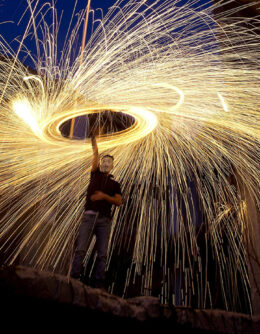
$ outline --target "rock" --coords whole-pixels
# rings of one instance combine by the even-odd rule
[[[64,276],[21,266],[0,268],[0,277],[1,305],[2,309],[1,318],[2,326],[7,325],[12,328],[31,330],[42,329],[48,330],[51,328],[61,330],[72,328],[73,332],[78,329],[88,329],[92,327],[96,330],[107,330],[120,331],[141,329],[146,330],[169,330],[169,326],[174,334],[188,329],[190,333],[228,333],[233,334],[260,333],[260,317],[252,317],[248,315],[234,313],[217,310],[199,310],[188,308],[162,305],[158,298],[146,296],[124,299],[110,294],[105,291],[87,286],[77,280],[71,279]]]

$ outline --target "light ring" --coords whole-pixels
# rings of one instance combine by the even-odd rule
[[[83,140],[74,140],[63,137],[60,130],[60,126],[65,122],[71,119],[84,115],[96,113],[106,110],[110,110],[114,112],[122,112],[131,116],[136,120],[132,126],[124,130],[116,132],[112,134],[107,134],[99,136],[99,147],[105,149],[124,144],[128,144],[145,137],[154,130],[158,123],[157,117],[154,113],[143,108],[133,106],[127,107],[103,107],[91,107],[76,108],[78,110],[70,110],[51,118],[40,125],[41,131],[41,139],[44,141],[54,145],[64,146],[64,144],[70,144],[81,145],[87,141]]]
[[[171,90],[172,90],[175,92],[179,95],[179,99],[178,102],[174,105],[170,107],[164,107],[160,106],[160,108],[149,108],[149,110],[153,110],[157,112],[161,112],[170,114],[175,112],[184,102],[184,95],[183,91],[179,88],[175,86],[171,85],[167,83],[155,83],[150,86],[157,87],[165,88]]]

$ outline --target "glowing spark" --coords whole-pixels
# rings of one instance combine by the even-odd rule
[[[224,99],[220,93],[218,91],[218,96],[222,104],[223,108],[225,112],[228,112],[228,108],[227,104],[226,104]]]
[[[153,86],[157,87],[166,88],[174,91],[178,93],[179,95],[179,100],[176,104],[165,109],[160,110],[164,112],[169,112],[169,113],[177,109],[183,104],[184,100],[184,94],[182,90],[177,87],[167,84],[163,83],[161,84],[154,84]],[[163,106],[160,107],[163,108]],[[158,109],[157,110],[158,112]]]
[[[33,132],[37,135],[39,135],[41,132],[39,128],[33,111],[31,107],[29,102],[25,100],[22,101],[16,100],[13,103],[13,109],[18,116],[26,123],[30,126]]]
[[[38,77],[36,76],[27,76],[22,79],[25,81],[34,79],[33,80],[39,81],[38,82],[40,83],[42,90],[43,98],[45,95],[44,88],[42,80]]]

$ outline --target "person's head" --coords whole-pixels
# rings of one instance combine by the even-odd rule
[[[101,158],[100,163],[100,171],[106,173],[110,173],[110,172],[113,168],[114,166],[113,165],[114,157],[110,155],[105,155]]]

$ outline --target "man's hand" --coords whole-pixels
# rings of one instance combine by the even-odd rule
[[[90,196],[91,201],[105,200],[110,203],[115,205],[118,206],[122,205],[122,196],[119,194],[115,194],[115,196],[109,196],[109,195],[104,193],[101,191],[95,191],[95,193],[94,194]]]
[[[91,196],[90,198],[92,202],[93,201],[104,200],[105,199],[105,195],[107,195],[101,191],[94,191],[96,192],[92,195]]]

